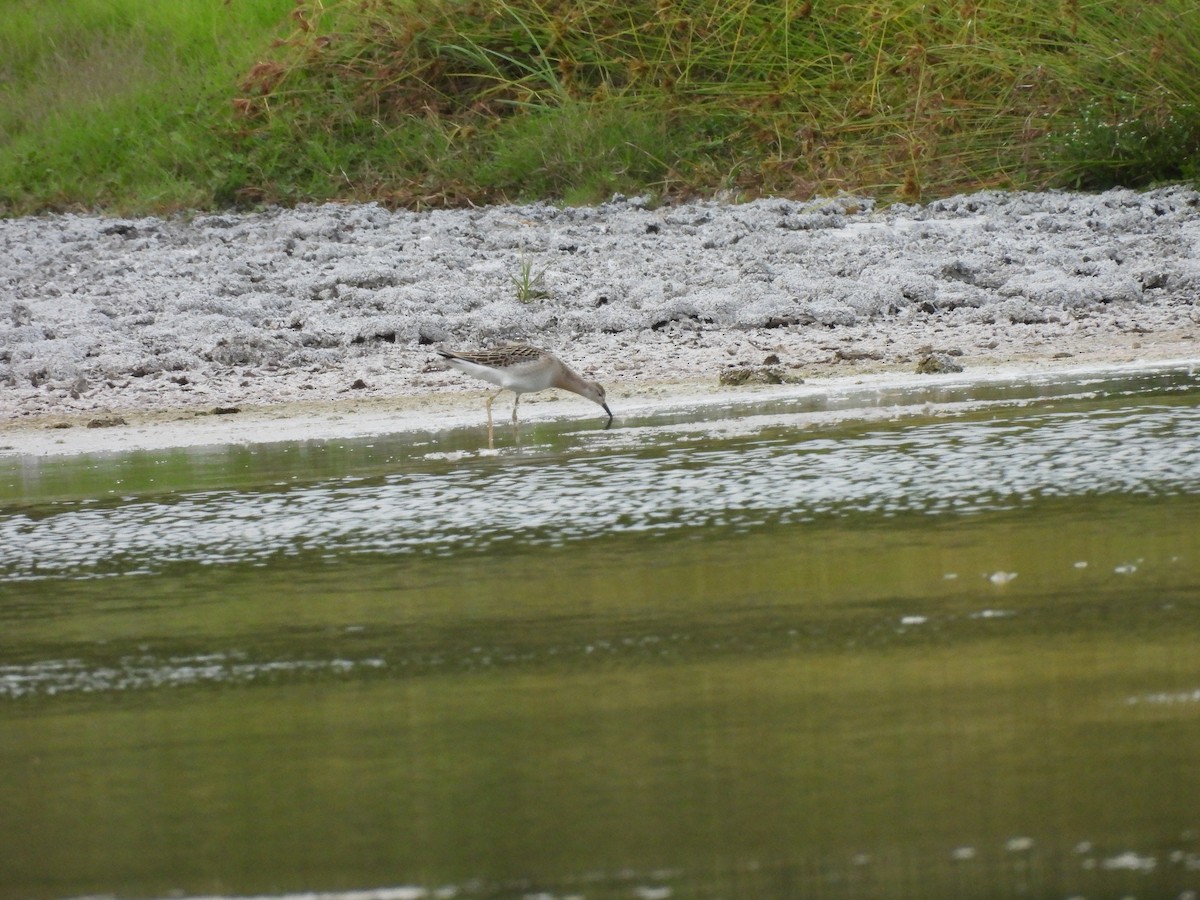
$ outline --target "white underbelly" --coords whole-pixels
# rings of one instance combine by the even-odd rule
[[[449,359],[449,365],[467,374],[495,385],[501,388],[511,390],[517,393],[533,392],[546,389],[552,386],[554,374],[552,371],[531,371],[527,367],[519,366],[502,369],[496,369],[459,359]]]

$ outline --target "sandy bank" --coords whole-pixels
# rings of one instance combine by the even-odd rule
[[[907,377],[929,349],[945,353],[974,375],[1200,359],[1200,193],[1172,187],[1147,193],[1116,191],[1096,195],[985,193],[881,210],[859,197],[803,204],[775,199],[739,205],[708,202],[656,209],[635,198],[579,210],[542,205],[415,213],[360,204],[139,221],[74,215],[0,221],[4,287],[0,301],[0,452],[25,454],[361,434],[470,421],[479,416],[480,386],[436,364],[433,344],[478,346],[521,340],[546,346],[605,384],[617,416],[646,404],[723,395],[738,389],[716,387],[723,368],[775,359],[784,370],[817,385],[865,377]],[[592,415],[589,404],[547,396],[521,404],[527,416]],[[524,266],[536,296],[518,299]]]

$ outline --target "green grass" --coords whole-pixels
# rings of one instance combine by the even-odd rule
[[[146,0],[68,0],[51,4],[30,0],[8,0],[0,33],[0,212],[25,212],[48,208],[104,208],[118,211],[161,210],[214,204],[225,183],[245,183],[244,160],[230,145],[228,124],[238,76],[287,29],[281,27],[293,5],[289,0],[192,0],[186,3],[157,3]]]
[[[200,0],[185,4],[155,4],[145,0],[66,0],[51,5],[17,0],[7,9],[0,49],[0,210],[9,214],[75,206],[135,211],[334,199],[370,199],[414,207],[546,198],[590,203],[618,191],[670,198],[701,194],[809,196],[845,190],[869,192],[884,200],[928,198],[978,188],[1102,187],[1196,178],[1200,144],[1200,9],[1190,0],[850,0],[839,4],[791,0],[398,0]]]
[[[539,299],[547,299],[552,295],[545,287],[544,270],[534,271],[532,262],[522,254],[519,264],[519,270],[517,274],[510,276],[515,292],[515,298],[524,305]]]

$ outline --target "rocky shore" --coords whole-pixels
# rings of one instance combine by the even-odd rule
[[[37,452],[21,435],[176,426],[184,421],[252,416],[266,423],[334,415],[449,414],[476,410],[483,386],[438,365],[433,346],[485,346],[520,340],[546,347],[606,385],[615,412],[639,397],[740,390],[727,370],[769,366],[795,382],[914,371],[929,358],[977,372],[1000,368],[1047,368],[1200,358],[1200,192],[1174,186],[1147,192],[1013,194],[989,191],[916,206],[875,207],[868,198],[846,197],[803,203],[773,198],[738,205],[712,201],[657,208],[639,198],[618,198],[595,208],[561,208],[546,204],[430,212],[391,211],[375,205],[331,205],[162,219],[59,215],[0,221],[0,444],[10,452]],[[551,408],[530,397],[527,416]]]

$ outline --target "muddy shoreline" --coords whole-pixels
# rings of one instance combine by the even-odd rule
[[[745,388],[719,387],[720,373],[732,365],[771,365],[816,386],[857,378],[907,378],[931,351],[973,374],[1051,371],[1200,360],[1200,193],[1178,186],[1149,192],[1011,194],[990,192],[883,210],[855,196],[807,203],[768,199],[740,205],[706,202],[655,209],[639,198],[618,198],[600,207],[561,209],[548,205],[414,213],[361,204],[159,219],[66,215],[0,221],[0,243],[6,263],[0,317],[0,454],[32,454],[275,439],[280,433],[336,436],[338,429],[419,427],[477,415],[483,386],[441,367],[432,351],[437,344],[472,347],[522,340],[549,348],[606,386],[615,413],[677,397],[734,396]],[[591,415],[587,402],[546,394],[522,402],[526,416]],[[135,441],[130,433],[148,429],[160,437]]]

